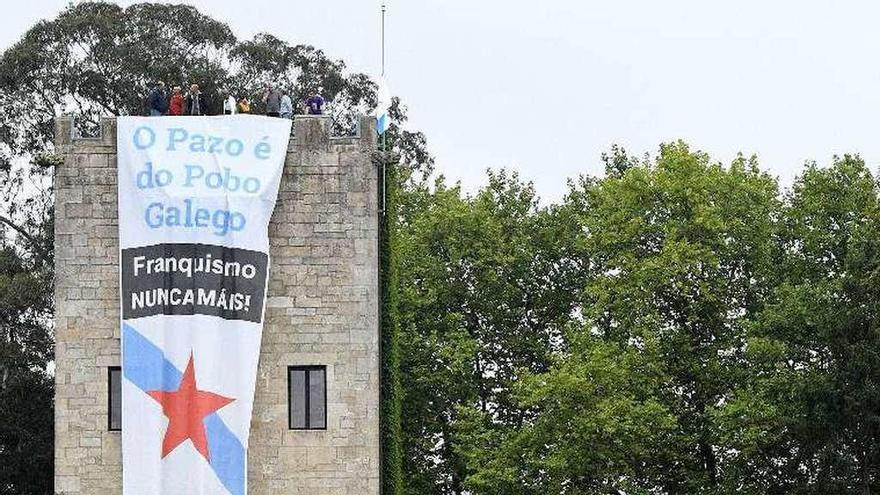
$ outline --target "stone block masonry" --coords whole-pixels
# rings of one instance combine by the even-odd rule
[[[248,458],[249,494],[370,495],[379,493],[379,435],[378,224],[377,169],[370,159],[376,145],[373,118],[361,117],[359,137],[330,137],[331,120],[324,116],[297,116],[285,163],[278,201],[270,226],[271,265],[263,339],[257,381]],[[115,119],[103,119],[99,138],[75,138],[70,117],[57,119],[55,131],[56,151],[64,160],[57,168],[55,184],[56,330],[55,485],[56,494],[115,495],[121,493],[121,433],[108,429],[109,367],[119,366],[120,339]],[[288,366],[325,365],[327,372],[327,430],[288,430]]]

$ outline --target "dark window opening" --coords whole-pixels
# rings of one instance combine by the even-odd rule
[[[326,366],[290,366],[288,372],[289,386],[288,390],[289,420],[289,428],[296,430],[321,430],[326,429]]]
[[[113,431],[121,431],[122,427],[122,409],[121,386],[121,366],[108,367],[108,430]]]

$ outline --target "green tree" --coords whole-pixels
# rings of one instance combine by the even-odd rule
[[[457,426],[460,450],[470,470],[465,485],[474,493],[490,495],[516,494],[529,495],[553,494],[594,495],[642,494],[657,493],[658,482],[665,474],[662,460],[671,457],[667,450],[674,447],[678,426],[675,417],[659,398],[664,376],[655,344],[641,348],[624,348],[585,333],[571,342],[571,352],[559,357],[547,373],[524,373],[521,381],[514,387],[517,404],[525,413],[520,425],[502,425],[488,416],[471,409],[463,411]]]
[[[410,189],[409,203],[422,206],[411,209],[400,229],[400,290],[402,374],[404,392],[403,421],[407,493],[429,494],[464,493],[465,460],[457,450],[456,423],[469,408],[508,424],[520,423],[523,412],[513,403],[512,386],[523,370],[540,371],[548,369],[552,352],[562,345],[562,326],[568,321],[578,294],[579,259],[569,253],[569,224],[559,222],[554,210],[538,207],[533,188],[508,172],[489,172],[489,184],[473,197],[463,196],[458,187],[448,188],[440,178],[432,188]]]
[[[727,450],[714,413],[724,409],[742,376],[746,331],[772,288],[775,223],[779,207],[776,181],[758,170],[755,161],[739,158],[727,167],[712,163],[706,154],[692,151],[683,143],[663,145],[655,161],[636,162],[619,149],[606,159],[610,171],[604,179],[583,178],[575,184],[561,209],[577,234],[573,241],[582,262],[571,270],[581,269],[582,291],[577,307],[582,318],[567,317],[569,331],[562,338],[572,344],[555,348],[547,369],[523,369],[513,405],[523,416],[522,424],[506,423],[498,414],[471,415],[460,423],[460,449],[467,461],[467,484],[478,493],[725,493]]]
[[[770,288],[768,275],[772,267],[773,216],[778,207],[776,181],[757,169],[757,163],[739,158],[728,167],[711,163],[707,154],[691,151],[683,142],[663,145],[653,166],[632,168],[585,189],[590,207],[582,220],[595,277],[586,291],[585,308],[589,316],[589,330],[626,349],[654,345],[666,376],[658,397],[675,417],[679,430],[657,487],[669,493],[718,493],[724,477],[723,466],[725,450],[712,419],[712,411],[723,406],[738,378],[747,322],[760,308]]]
[[[227,80],[226,55],[237,43],[228,26],[203,15],[192,7],[177,5],[138,4],[124,9],[111,3],[85,2],[71,5],[55,19],[40,21],[0,57],[0,127],[5,163],[23,154],[46,150],[51,140],[55,116],[68,113],[76,115],[83,129],[96,125],[100,116],[145,114],[145,99],[152,84],[160,79],[170,83],[198,82],[207,95],[216,95],[218,86]]]
[[[828,169],[810,165],[798,179],[786,199],[780,226],[778,282],[770,302],[758,318],[749,343],[749,380],[731,404],[733,412],[723,416],[726,433],[735,441],[731,445],[739,452],[736,467],[744,484],[754,486],[752,493],[800,493],[807,494],[848,493],[870,494],[880,492],[880,448],[878,442],[880,395],[876,380],[880,373],[880,333],[878,329],[878,273],[880,269],[880,213],[877,183],[859,156],[846,156],[836,159]]]
[[[50,330],[52,310],[51,257],[30,256],[7,240],[0,244],[0,494],[44,495],[52,491],[54,419],[52,405],[54,387],[47,366],[52,357],[54,345]],[[40,238],[32,237],[31,242],[44,243],[46,238],[43,230]]]

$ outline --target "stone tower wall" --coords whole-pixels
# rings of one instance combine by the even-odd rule
[[[359,137],[331,138],[329,118],[322,116],[297,116],[285,163],[278,201],[269,229],[271,265],[263,339],[259,365],[248,456],[249,494],[370,495],[379,493],[379,384],[377,170],[370,160],[375,146],[374,119],[362,117]],[[116,146],[115,119],[103,120],[100,138],[75,138],[69,117],[56,122],[56,150],[64,159],[56,171],[55,239],[56,281],[56,493],[94,495],[121,493],[121,432],[108,430],[108,369],[119,364],[119,299]],[[288,430],[288,365],[325,365],[327,370],[327,430]]]

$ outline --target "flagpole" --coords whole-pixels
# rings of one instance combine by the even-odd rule
[[[382,132],[382,154],[383,158],[382,169],[382,214],[385,215],[386,207],[386,176],[387,153],[386,144],[386,132]],[[383,2],[381,6],[381,75],[383,80],[382,82],[384,85],[385,69],[385,20],[386,6]]]

